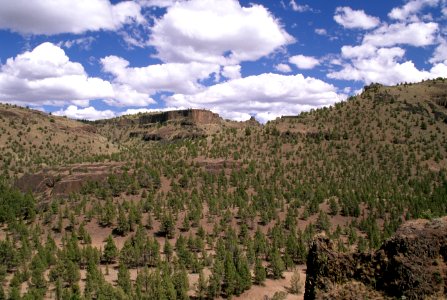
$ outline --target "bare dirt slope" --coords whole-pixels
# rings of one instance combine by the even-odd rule
[[[65,165],[110,155],[118,150],[117,146],[107,141],[105,137],[97,133],[97,129],[92,125],[62,117],[52,116],[39,111],[16,106],[0,104],[0,167],[11,175],[19,175],[29,171],[36,171],[46,166]]]

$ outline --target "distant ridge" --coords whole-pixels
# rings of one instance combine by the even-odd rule
[[[219,123],[223,120],[219,115],[208,110],[202,109],[188,109],[184,110],[177,110],[169,111],[154,113],[150,113],[144,114],[139,117],[139,122],[142,126],[144,124],[159,123],[165,123],[171,121],[184,121],[193,123],[198,124],[215,124]]]

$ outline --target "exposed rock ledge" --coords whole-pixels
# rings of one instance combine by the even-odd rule
[[[410,299],[447,299],[447,217],[429,221],[425,220],[416,220],[405,223],[398,230],[394,236],[384,242],[380,249],[374,252],[366,253],[349,253],[345,254],[336,252],[333,244],[329,239],[323,236],[317,237],[312,243],[307,262],[307,270],[305,299],[385,299],[389,298]]]
[[[188,109],[186,110],[182,110],[170,111],[154,113],[144,114],[140,116],[139,121],[140,125],[159,123],[163,123],[175,121],[188,125],[197,124],[219,124],[222,120],[219,115],[207,110],[201,109]]]

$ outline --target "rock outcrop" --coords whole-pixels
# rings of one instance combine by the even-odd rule
[[[207,135],[206,131],[196,126],[190,125],[177,126],[171,125],[159,127],[153,127],[142,130],[136,130],[129,133],[129,137],[134,138],[139,138],[145,141],[172,141],[184,139],[193,139],[200,138],[208,136]]]
[[[31,192],[38,195],[48,196],[53,195],[64,197],[80,191],[85,183],[89,181],[95,181],[102,182],[112,173],[120,173],[123,163],[117,163],[98,163],[74,165],[67,167],[51,168],[46,168],[39,172],[32,174],[26,174],[17,180],[15,184],[18,188],[24,192]]]
[[[140,138],[145,141],[172,141],[184,139],[193,139],[207,137],[211,129],[220,126],[223,121],[219,115],[207,110],[193,109],[185,110],[170,111],[155,113],[144,114],[138,117],[138,127],[133,130],[129,133],[129,137],[134,138]]]
[[[312,242],[307,262],[307,270],[305,299],[332,299],[336,298],[351,299],[403,298],[408,299],[442,299],[447,298],[447,217],[430,221],[426,220],[417,220],[408,222],[401,226],[393,237],[385,241],[378,251],[366,253],[339,253],[334,250],[334,245],[327,237],[319,236]]]
[[[189,109],[187,110],[182,110],[170,111],[155,113],[145,114],[139,117],[139,124],[142,125],[158,123],[164,123],[172,121],[181,123],[186,125],[199,124],[219,124],[222,120],[219,115],[207,110],[199,109]]]

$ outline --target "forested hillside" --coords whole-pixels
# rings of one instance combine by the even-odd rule
[[[255,121],[236,122],[186,111],[174,119],[143,114],[93,122],[78,122],[9,106],[0,106],[0,153],[3,172],[0,194],[0,298],[50,299],[211,299],[215,298],[260,299],[265,295],[277,299],[299,299],[304,291],[303,265],[306,261],[309,244],[316,234],[325,232],[340,252],[373,250],[394,233],[402,221],[419,218],[431,219],[447,214],[447,81],[440,79],[388,87],[375,84],[366,87],[362,94],[330,107],[281,118],[263,125]]]

